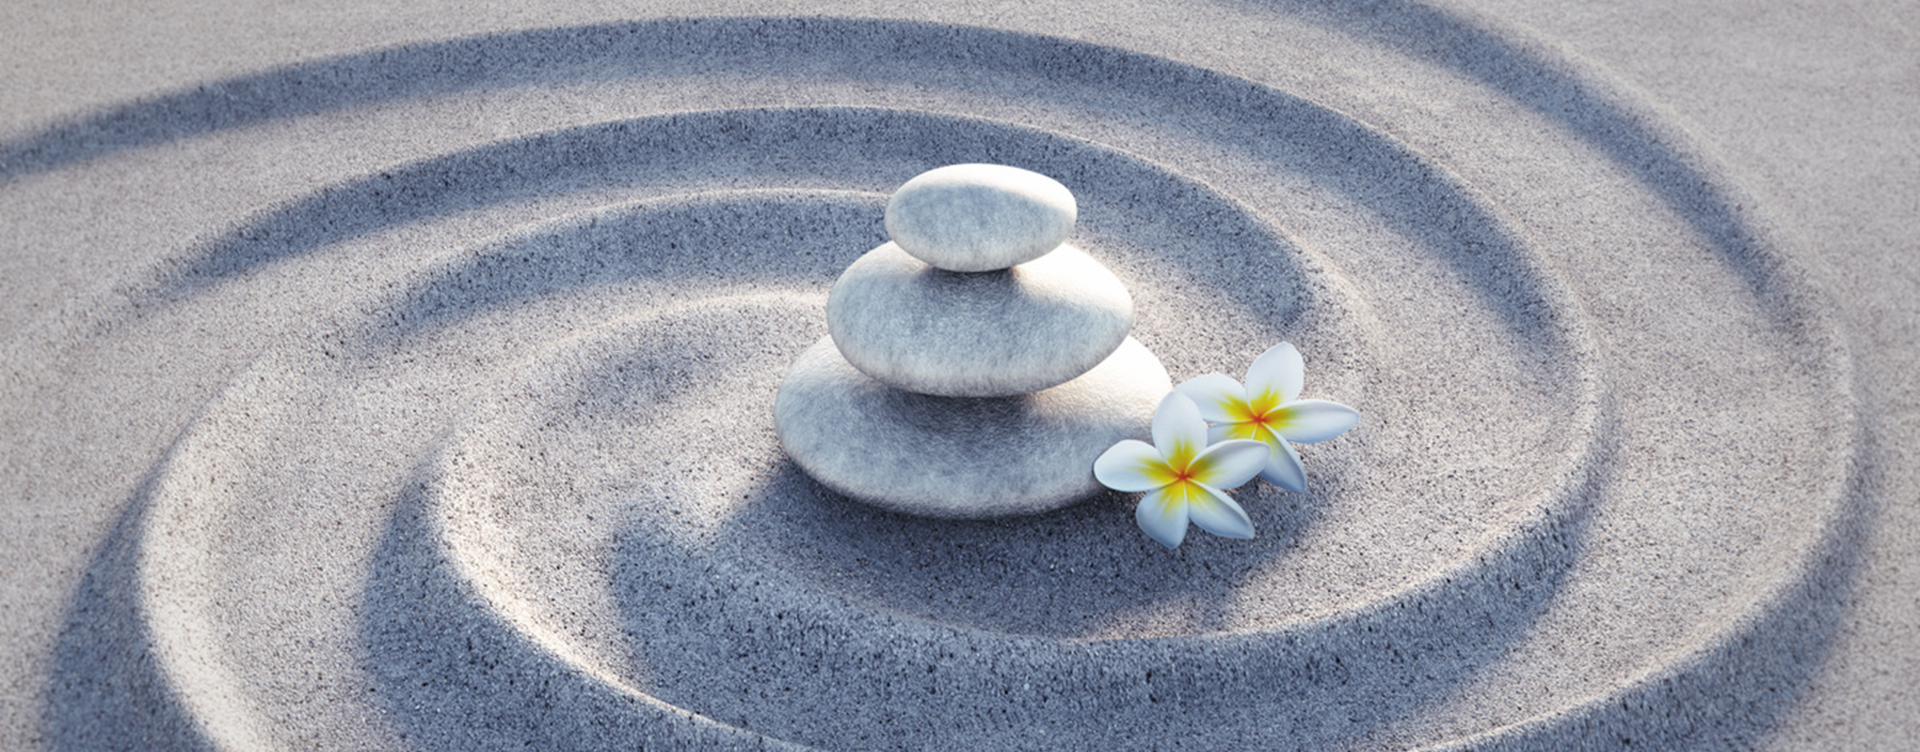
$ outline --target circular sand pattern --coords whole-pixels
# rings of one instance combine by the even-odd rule
[[[117,280],[6,342],[10,392],[49,401],[181,405],[123,522],[92,564],[56,656],[47,735],[65,748],[152,745],[225,749],[763,748],[884,749],[1580,748],[1702,740],[1739,748],[1785,708],[1820,655],[1855,516],[1847,491],[1854,440],[1845,362],[1811,291],[1698,151],[1598,78],[1499,33],[1413,5],[1363,19],[1248,9],[1277,30],[1347,44],[1343,61],[1247,59],[1246,70],[1015,32],[880,20],[700,19],[547,30],[372,53],[211,85],[0,145],[5,192],[73,190],[100,202],[213,169],[275,173],[298,190],[143,215],[171,232],[146,275]],[[781,456],[769,413],[781,373],[824,329],[825,292],[846,264],[882,241],[885,193],[924,169],[963,161],[1010,164],[1059,178],[1080,202],[1074,242],[1114,270],[1134,295],[1137,337],[1181,380],[1212,371],[1234,374],[1280,339],[1307,354],[1307,395],[1354,405],[1364,417],[1346,437],[1306,448],[1307,493],[1254,484],[1237,493],[1260,534],[1250,542],[1196,534],[1170,553],[1134,530],[1130,498],[1115,494],[1042,515],[987,522],[896,517],[831,494]],[[380,164],[293,179],[297,152],[368,143]]]

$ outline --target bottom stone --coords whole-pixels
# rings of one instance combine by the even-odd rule
[[[1064,384],[1026,395],[985,398],[938,397],[899,390],[872,379],[850,365],[826,336],[799,356],[781,384],[774,406],[776,431],[788,455],[816,480],[846,495],[889,510],[916,515],[955,518],[983,518],[1036,513],[1067,506],[1101,490],[1091,471],[1094,461],[1113,444],[1127,438],[1147,439],[1155,406],[1172,387],[1166,370],[1152,353],[1131,337],[1094,369]]]

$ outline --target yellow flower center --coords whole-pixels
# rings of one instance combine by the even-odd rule
[[[1166,452],[1165,457],[1170,471],[1175,479],[1183,479],[1191,477],[1191,464],[1198,453],[1197,448],[1185,442],[1178,442]]]
[[[1269,390],[1256,395],[1248,402],[1232,402],[1226,406],[1231,420],[1228,424],[1228,438],[1260,440],[1272,444],[1279,429],[1289,422],[1291,410],[1281,408],[1282,398],[1277,392]]]

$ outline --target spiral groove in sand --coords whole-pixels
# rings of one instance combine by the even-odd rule
[[[197,164],[210,137],[235,165],[287,170],[268,156],[337,139],[373,139],[383,160],[233,209],[194,203],[178,215],[195,240],[168,246],[147,270],[5,345],[18,362],[63,364],[9,378],[57,394],[48,374],[113,361],[159,366],[180,349],[200,387],[154,385],[145,399],[194,398],[114,540],[96,560],[55,667],[67,707],[103,708],[186,743],[225,749],[685,747],[1219,749],[1601,744],[1680,711],[1691,689],[1732,675],[1792,692],[1805,665],[1772,654],[1818,654],[1819,580],[1846,570],[1833,551],[1853,522],[1844,491],[1854,431],[1833,336],[1762,230],[1748,226],[1686,144],[1581,76],[1478,37],[1536,79],[1514,84],[1468,69],[1420,91],[1392,84],[1397,71],[1446,69],[1387,20],[1333,23],[1266,11],[1287,28],[1350,39],[1365,95],[1305,59],[1295,78],[1263,83],[1154,55],[1003,31],[866,19],[699,19],[551,30],[309,64],[125,109],[0,147],[0,172],[20,187],[122,170],[155,182]],[[1308,354],[1308,388],[1366,416],[1348,438],[1308,448],[1308,493],[1253,486],[1242,498],[1261,536],[1245,543],[1197,536],[1170,554],[1140,536],[1120,495],[1036,517],[973,523],[897,517],[837,498],[791,466],[772,437],[771,398],[786,364],[825,332],[819,311],[835,274],[881,239],[884,192],[927,167],[971,160],[1009,163],[1060,178],[1081,202],[1077,244],[1114,269],[1135,296],[1135,332],[1180,380],[1214,370],[1240,376],[1253,355],[1284,338]],[[52,736],[81,748],[103,732],[54,716]],[[1573,88],[1573,115],[1539,106],[1553,80]],[[1669,342],[1707,339],[1713,358],[1682,359]],[[1687,265],[1653,270],[1634,261],[1654,246]],[[456,52],[475,61],[458,76],[424,74]],[[541,96],[581,105],[556,124]],[[295,97],[285,87],[318,73],[326,84]],[[453,123],[478,108],[489,128]],[[1751,728],[1707,729],[1736,742]]]

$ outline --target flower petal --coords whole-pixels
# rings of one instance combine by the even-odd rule
[[[1238,438],[1245,438],[1250,432],[1246,429],[1250,424],[1234,423],[1217,423],[1208,427],[1208,439],[1210,444],[1218,443],[1222,441]]]
[[[1136,522],[1149,537],[1168,548],[1175,548],[1183,541],[1188,525],[1187,507],[1185,493],[1173,486],[1156,489],[1143,496],[1136,509]]]
[[[1260,475],[1267,480],[1291,491],[1305,492],[1305,478],[1304,467],[1297,453],[1285,439],[1276,438],[1269,444],[1270,450],[1266,464]]]
[[[1315,443],[1339,436],[1354,426],[1360,418],[1356,410],[1338,403],[1315,399],[1296,402],[1284,406],[1273,423],[1273,429],[1288,440],[1303,443]]]
[[[1212,373],[1190,379],[1174,387],[1176,391],[1189,397],[1196,403],[1203,418],[1207,421],[1217,423],[1245,420],[1246,389],[1239,382],[1224,374]]]
[[[1227,489],[1238,487],[1259,474],[1266,463],[1270,450],[1266,443],[1252,440],[1229,440],[1212,445],[1196,457],[1189,470],[1194,481],[1216,488]]]
[[[1107,449],[1095,462],[1093,472],[1099,482],[1112,489],[1125,492],[1138,492],[1149,491],[1166,485],[1175,479],[1159,451],[1144,442],[1128,438]]]
[[[1170,467],[1177,472],[1185,469],[1193,457],[1207,446],[1207,427],[1196,405],[1192,399],[1176,391],[1167,393],[1157,408],[1152,423],[1154,445]]]
[[[1252,523],[1242,507],[1221,491],[1201,483],[1191,484],[1197,492],[1189,496],[1187,508],[1188,515],[1192,522],[1208,532],[1224,537],[1243,539],[1253,538],[1255,534]]]
[[[1262,394],[1271,392],[1278,398],[1270,404],[1283,404],[1298,398],[1302,389],[1304,374],[1303,357],[1291,343],[1282,342],[1270,348],[1254,360],[1249,369],[1246,382],[1246,399],[1254,403],[1262,402]]]

